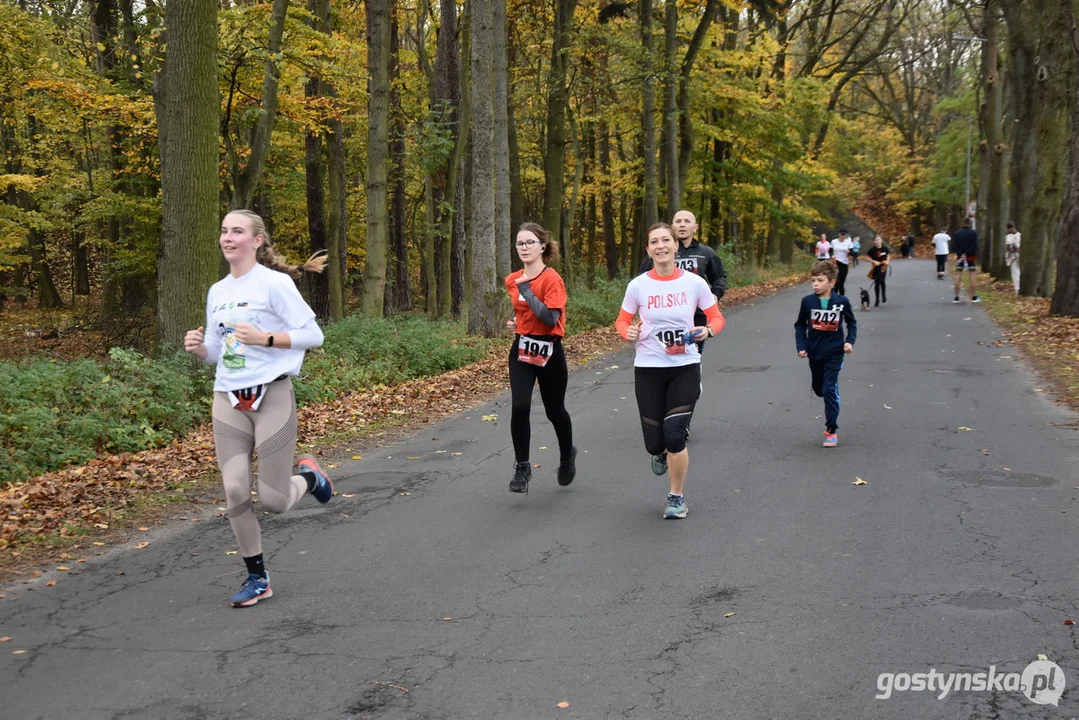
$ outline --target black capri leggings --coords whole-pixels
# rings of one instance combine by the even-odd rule
[[[699,362],[679,367],[635,367],[635,391],[646,448],[650,454],[657,455],[667,452],[677,453],[686,448],[685,431],[689,424],[695,404],[700,394],[701,375]]]
[[[511,434],[517,463],[529,461],[530,437],[530,417],[533,389],[538,380],[541,398],[548,418],[554,426],[562,458],[567,458],[572,452],[572,426],[570,417],[565,407],[565,396],[568,383],[568,369],[560,337],[552,337],[553,347],[552,355],[543,368],[518,360],[519,334],[511,346],[509,356],[509,372],[511,388]]]

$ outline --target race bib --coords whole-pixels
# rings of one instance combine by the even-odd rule
[[[686,353],[686,328],[665,328],[653,330],[652,334],[660,343],[664,348],[665,353],[669,355],[680,355]]]
[[[544,367],[548,362],[553,354],[554,345],[552,341],[536,339],[526,335],[520,337],[518,353],[518,360],[530,364],[540,367]]]
[[[252,387],[228,392],[228,397],[233,408],[243,411],[248,411],[252,412],[257,411],[260,404],[265,396],[266,384],[262,384]]]
[[[810,322],[813,330],[829,332],[834,332],[838,330],[841,316],[840,309],[815,309],[811,310]]]
[[[685,271],[694,273],[695,274],[699,274],[698,263],[698,259],[695,257],[685,257],[683,258],[676,258],[675,263],[677,267]]]

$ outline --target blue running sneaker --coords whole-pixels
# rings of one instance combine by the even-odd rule
[[[668,467],[666,453],[663,454],[651,456],[651,468],[653,473],[658,476],[664,475],[667,471]]]
[[[270,587],[268,575],[264,578],[254,573],[248,575],[241,588],[230,600],[233,607],[247,607],[252,606],[262,600],[272,597],[273,593]]]
[[[332,482],[325,474],[312,456],[307,454],[301,455],[297,465],[298,473],[307,480],[309,491],[318,502],[325,504],[332,498],[334,491]]]
[[[688,513],[688,507],[683,496],[670,493],[667,498],[667,504],[663,516],[664,519],[678,519],[685,518]]]

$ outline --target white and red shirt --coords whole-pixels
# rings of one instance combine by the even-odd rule
[[[636,345],[635,367],[677,367],[701,362],[695,342],[685,337],[694,325],[694,313],[699,308],[705,312],[709,327],[717,334],[724,327],[724,321],[708,283],[695,274],[676,268],[672,275],[665,277],[658,276],[654,269],[633,279],[627,287],[616,327],[624,339],[634,315],[639,314],[641,319],[641,333]]]
[[[832,246],[827,240],[821,240],[816,243],[816,255],[817,259],[829,259]]]

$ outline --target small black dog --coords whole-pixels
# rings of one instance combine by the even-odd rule
[[[862,311],[869,311],[870,307],[870,297],[868,291],[863,288],[860,288],[860,292],[861,308]]]

